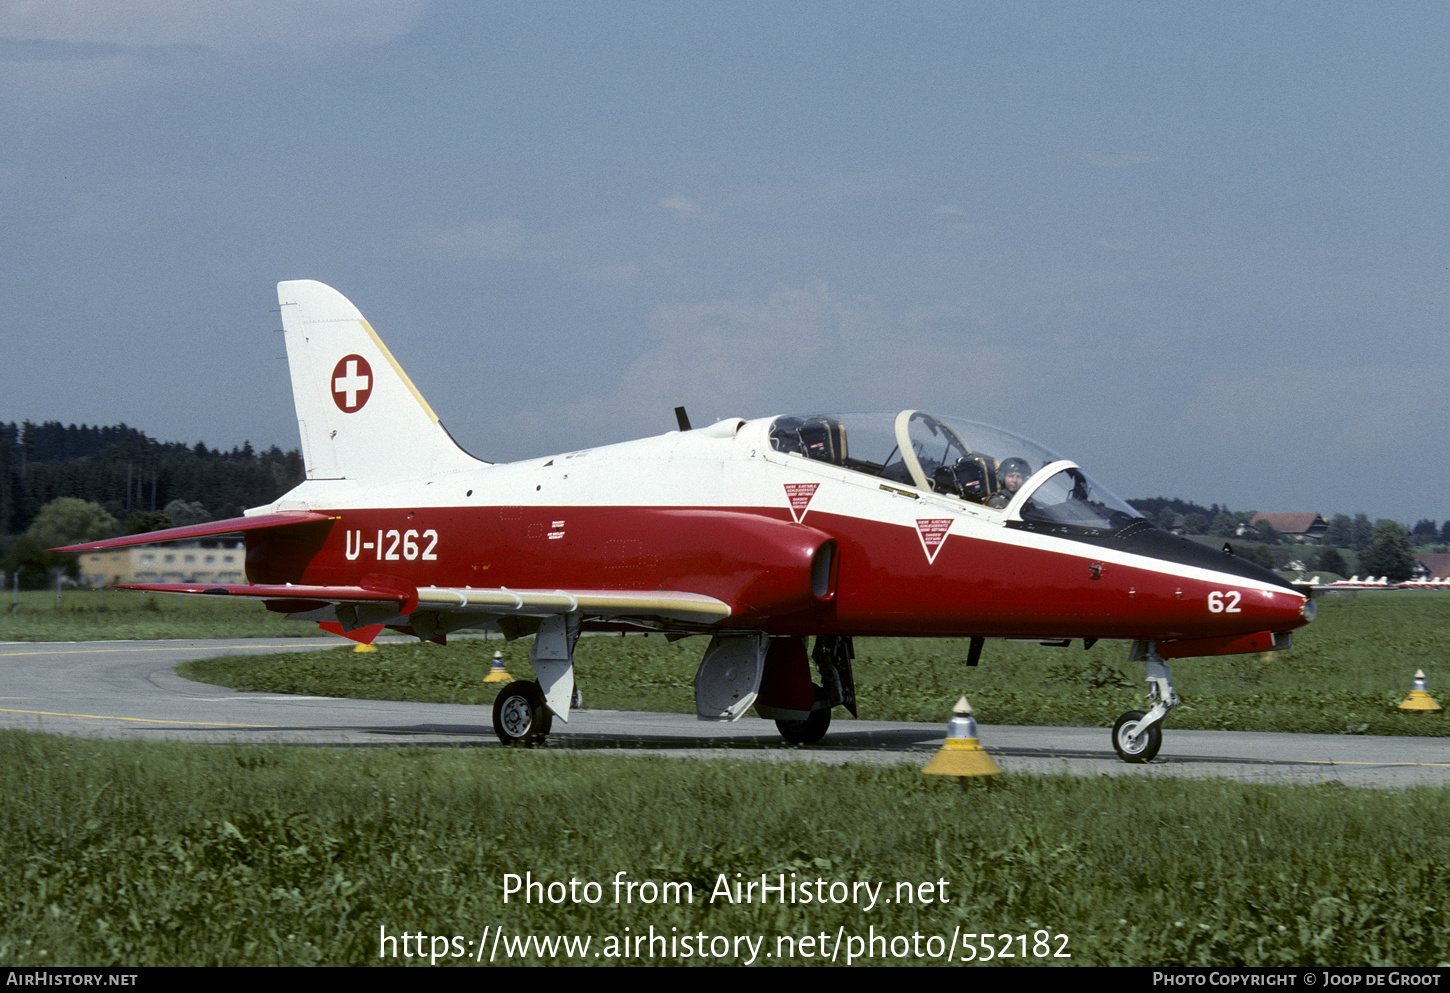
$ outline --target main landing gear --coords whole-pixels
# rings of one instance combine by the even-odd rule
[[[546,704],[544,694],[536,681],[514,681],[499,693],[493,704],[493,725],[496,734],[504,745],[532,746],[543,742],[551,731],[553,715]]]
[[[1173,688],[1171,672],[1159,655],[1156,642],[1135,642],[1128,661],[1144,661],[1146,669],[1146,678],[1150,685],[1148,696],[1153,705],[1147,713],[1140,711],[1129,711],[1119,717],[1112,731],[1113,745],[1121,760],[1131,763],[1146,763],[1151,761],[1159,751],[1162,739],[1161,725],[1168,714],[1180,702]]]
[[[854,646],[850,636],[817,636],[811,655],[821,679],[821,683],[812,685],[814,706],[805,719],[775,719],[778,732],[785,741],[792,744],[813,745],[822,740],[830,727],[833,708],[838,705],[845,706],[852,715],[856,716],[856,703],[852,665]],[[767,709],[757,706],[758,712]]]
[[[779,733],[785,741],[792,744],[811,745],[818,743],[828,731],[831,721],[831,706],[826,700],[826,692],[821,685],[813,685],[814,693],[817,701],[816,706],[805,720],[789,720],[779,719],[775,721]]]
[[[509,684],[496,697],[493,707],[493,726],[496,735],[504,745],[532,746],[542,744],[550,732],[555,715],[567,724],[571,708],[577,705],[577,688],[573,673],[573,653],[579,635],[580,617],[578,612],[545,616],[539,622],[530,651],[530,660],[538,681],[517,681]]]

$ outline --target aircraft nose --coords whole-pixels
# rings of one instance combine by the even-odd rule
[[[1282,633],[1302,627],[1312,622],[1317,614],[1317,606],[1311,598],[1300,591],[1263,591],[1260,609],[1254,612],[1256,623],[1264,625],[1267,629]]]
[[[1241,589],[1213,591],[1208,596],[1209,613],[1217,615],[1219,621],[1234,628],[1286,633],[1311,623],[1317,612],[1317,605],[1301,591],[1286,589]]]
[[[1304,601],[1300,608],[1300,614],[1305,624],[1313,622],[1317,615],[1317,605],[1313,598],[1309,596],[1305,596]]]

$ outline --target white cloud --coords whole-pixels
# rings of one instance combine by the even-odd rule
[[[1140,393],[1150,402],[1136,413],[1120,414],[1120,434],[1102,448],[1102,479],[1124,496],[1181,495],[1203,502],[1224,501],[1235,509],[1369,513],[1409,521],[1438,511],[1447,482],[1439,428],[1446,416],[1442,385],[1449,370],[1442,365],[1411,368],[1372,366],[1246,368],[1241,365],[1190,372],[1172,369],[1160,384]]]
[[[307,51],[330,48],[379,46],[412,30],[423,13],[428,0],[249,0],[245,3],[223,0],[7,0],[0,2],[0,38],[62,42],[84,45],[115,45],[127,48],[180,45],[199,46],[230,54],[261,46]]]
[[[1082,157],[1091,164],[1109,168],[1123,168],[1157,163],[1163,159],[1161,155],[1146,153],[1122,153],[1095,151],[1083,152]]]
[[[87,194],[80,196],[61,221],[61,229],[69,234],[90,238],[99,237],[134,236],[145,230],[141,219],[135,212],[120,202]]]
[[[451,227],[418,225],[402,238],[405,250],[430,256],[450,259],[491,262],[528,257],[538,254],[532,238],[518,219],[508,217]]]
[[[531,228],[515,216],[451,226],[415,225],[397,238],[396,248],[401,254],[484,264],[513,261],[537,264],[593,284],[626,284],[636,282],[641,276],[641,266],[629,259],[608,219],[593,219],[552,229]]]
[[[689,304],[658,305],[649,319],[650,341],[617,380],[552,407],[519,412],[510,428],[523,450],[542,452],[577,445],[618,441],[664,431],[669,421],[662,418],[677,404],[686,404],[697,427],[727,416],[755,417],[809,410],[899,409],[916,406],[988,420],[998,407],[996,384],[1026,381],[1034,360],[1023,348],[985,343],[979,320],[949,305],[897,313],[866,297],[839,299],[826,284],[803,287],[782,286],[765,297],[747,296]],[[972,370],[971,385],[962,380],[963,370]]]
[[[1326,450],[1336,452],[1335,471],[1342,471],[1345,465],[1370,464],[1378,455],[1401,444],[1403,438],[1444,416],[1443,385],[1448,370],[1442,367],[1402,368],[1363,365],[1324,369],[1223,369],[1206,374],[1193,394],[1185,398],[1180,417],[1186,430],[1212,439],[1228,453],[1245,440],[1284,435],[1304,439],[1304,458],[1323,461]]]
[[[7,97],[0,107],[0,113],[9,116],[43,116],[56,113],[61,109],[97,100],[123,97],[174,76],[175,70],[155,63],[135,53],[121,50],[107,50],[102,53],[93,52],[74,58],[18,61],[0,58],[0,89]]]
[[[659,201],[658,206],[684,214],[700,214],[700,208],[694,201],[679,193],[673,193]]]
[[[896,176],[888,173],[830,174],[802,172],[796,182],[758,184],[722,192],[720,199],[724,208],[773,211],[808,205],[832,205],[864,198],[873,199],[901,190],[906,184]]]
[[[583,265],[579,270],[582,277],[592,282],[604,284],[618,284],[635,282],[640,276],[639,266],[631,262],[600,262],[602,263]]]
[[[413,30],[428,0],[247,0],[205,0],[0,0],[0,91],[7,97],[0,105],[0,116],[45,119],[81,106],[117,101],[217,68],[216,52],[229,57],[250,56],[234,63],[255,70],[257,51],[299,58],[381,45]]]

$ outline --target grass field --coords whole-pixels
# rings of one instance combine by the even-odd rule
[[[10,965],[474,964],[480,946],[499,963],[633,964],[844,963],[940,964],[948,953],[1011,965],[1450,965],[1450,789],[1371,790],[1158,779],[1002,776],[966,789],[908,766],[878,767],[607,756],[546,749],[320,749],[91,741],[0,733],[0,853],[0,962]],[[1286,654],[1175,662],[1182,705],[1169,726],[1445,735],[1446,720],[1397,712],[1415,668],[1424,668],[1443,704],[1450,645],[1450,597],[1427,593],[1369,593],[1322,600],[1320,617]],[[991,643],[977,671],[963,666],[964,644],[863,639],[857,664],[863,718],[943,720],[958,693],[971,695],[983,722],[1104,725],[1140,699],[1142,674],[1121,644],[1061,649]],[[184,674],[273,691],[486,703],[494,691],[480,682],[493,650],[502,648],[514,678],[528,678],[527,643],[489,639],[189,663]],[[586,706],[686,710],[703,639],[584,638],[578,660]],[[759,881],[819,886],[825,902],[761,901]],[[238,634],[229,617],[176,616],[189,638]],[[731,903],[717,887],[753,882],[753,900]],[[515,880],[539,883],[534,900],[503,892]],[[540,946],[562,935],[590,946]],[[615,879],[654,886],[616,892]]]
[[[0,641],[58,641],[188,639],[255,637],[311,637],[321,633],[315,625],[287,621],[283,615],[272,613],[256,601],[160,594],[147,594],[118,590],[66,590],[58,597],[54,591],[21,591],[17,598],[7,592],[0,601]]]
[[[1417,669],[1424,669],[1443,703],[1450,703],[1450,593],[1398,591],[1325,597],[1316,623],[1296,634],[1295,648],[1282,653],[1174,661],[1175,684],[1183,702],[1169,717],[1169,728],[1349,734],[1450,736],[1450,723],[1442,716],[1399,711]],[[856,667],[860,716],[873,720],[946,721],[958,696],[966,693],[983,723],[1020,725],[1109,726],[1122,711],[1142,708],[1145,685],[1141,664],[1126,663],[1127,643],[1100,643],[1090,650],[992,642],[975,670],[965,666],[966,642],[929,639],[858,639]],[[184,665],[183,676],[242,689],[332,696],[487,704],[503,684],[483,684],[493,651],[501,649],[514,678],[531,678],[527,640],[506,644],[497,640],[458,639],[445,646],[412,643],[383,645],[375,653],[353,653],[352,649],[206,660]],[[692,681],[706,641],[700,637],[671,643],[658,636],[581,638],[575,661],[587,707],[693,713]]]
[[[258,965],[419,963],[416,952],[439,954],[437,964],[473,964],[479,941],[497,957],[493,928],[504,928],[503,963],[740,964],[752,953],[734,939],[756,940],[756,963],[805,962],[857,954],[860,964],[931,964],[1010,951],[1009,965],[1432,965],[1449,963],[1450,791],[1241,786],[1224,782],[1013,776],[965,791],[910,767],[842,767],[487,749],[310,749],[101,742],[0,733],[0,856],[9,870],[0,877],[0,960],[7,965]],[[727,901],[719,885],[760,881],[811,884],[824,901]],[[588,950],[518,948],[516,938],[589,937]],[[541,884],[530,903],[518,885],[505,903],[506,873]],[[666,942],[689,935],[705,956]],[[616,892],[614,879],[655,886]],[[659,944],[629,946],[653,928]]]

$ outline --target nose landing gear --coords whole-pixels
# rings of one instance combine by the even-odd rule
[[[1129,711],[1120,716],[1113,728],[1112,737],[1114,749],[1123,761],[1131,763],[1148,763],[1157,755],[1162,741],[1162,724],[1169,712],[1179,704],[1179,699],[1174,691],[1171,672],[1159,655],[1156,642],[1135,642],[1128,661],[1145,661],[1146,680],[1150,683],[1149,698],[1154,704],[1147,713],[1140,711]]]

